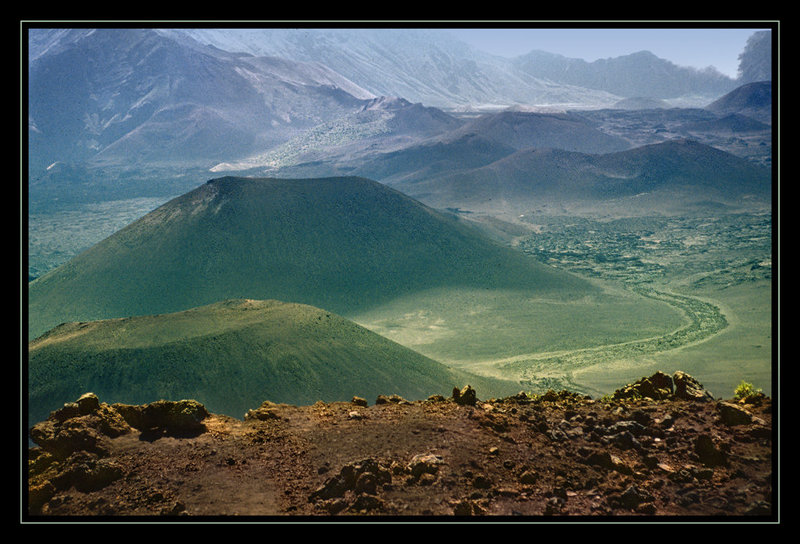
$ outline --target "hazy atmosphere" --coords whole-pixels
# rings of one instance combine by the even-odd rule
[[[774,211],[779,186],[777,154],[779,23],[769,21],[676,25],[541,27],[529,22],[436,22],[387,26],[263,23],[100,25],[53,21],[21,21],[22,106],[27,118],[20,246],[28,276],[21,293],[23,436],[30,447],[22,510],[28,522],[71,516],[321,516],[524,518],[567,514],[595,519],[774,519],[771,408],[779,387]]]
[[[752,34],[767,29],[755,28],[503,28],[499,29],[483,28],[451,29],[447,31],[470,45],[485,52],[509,58],[523,55],[535,50],[540,50],[590,62],[605,58],[612,58],[627,55],[641,51],[649,51],[661,58],[680,66],[690,67],[702,70],[711,67],[732,79],[738,76],[739,58]]]

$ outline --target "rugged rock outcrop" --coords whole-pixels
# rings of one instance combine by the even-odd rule
[[[614,519],[627,516],[680,517],[773,519],[776,509],[773,487],[772,401],[767,396],[752,404],[734,399],[714,401],[691,376],[656,373],[599,400],[566,391],[480,400],[473,388],[454,389],[451,398],[435,395],[423,401],[409,401],[395,395],[380,396],[372,406],[357,396],[352,401],[295,406],[266,401],[239,420],[210,413],[196,401],[161,401],[139,406],[104,404],[92,393],[64,406],[29,430],[36,447],[29,448],[27,501],[30,517],[99,515],[123,518],[146,515],[177,516],[303,516],[434,517],[535,519],[545,516],[575,515]]]
[[[162,400],[144,405],[104,404],[92,393],[86,393],[78,399],[51,413],[48,419],[33,426],[30,431],[30,439],[39,446],[29,450],[29,506],[34,511],[58,492],[72,488],[84,492],[99,490],[121,477],[125,471],[123,466],[111,457],[113,449],[111,439],[139,430],[142,438],[152,435],[198,433],[204,430],[202,422],[209,415],[202,404],[192,400],[174,402]]]
[[[175,402],[171,401],[160,400],[149,404],[137,406],[133,405],[117,404],[111,405],[125,420],[132,427],[144,432],[169,434],[198,433],[204,430],[203,420],[210,415],[202,404],[194,400],[183,400]]]

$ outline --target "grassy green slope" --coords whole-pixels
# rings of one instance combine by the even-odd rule
[[[446,287],[523,290],[578,298],[597,291],[587,282],[535,262],[521,253],[492,242],[461,221],[435,211],[383,185],[361,178],[338,178],[299,180],[220,178],[171,201],[30,284],[29,289],[29,340],[61,323],[175,312],[232,298],[273,299],[309,304],[349,316],[421,290]]]
[[[433,394],[449,394],[453,388],[471,383],[481,397],[518,392],[519,384],[479,378],[458,372],[365,329],[337,315],[315,307],[276,301],[231,300],[172,314],[66,324],[52,330],[29,344],[29,412],[32,422],[46,416],[49,411],[91,390],[105,402],[146,403],[162,398],[176,400],[190,397],[204,403],[211,411],[239,417],[265,400],[295,404],[311,404],[317,401],[349,400],[356,394],[373,402],[377,394],[398,394],[409,399],[421,399]]]

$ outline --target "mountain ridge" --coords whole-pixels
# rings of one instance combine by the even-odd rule
[[[317,135],[306,132],[361,110],[367,103],[382,96],[400,97],[415,105],[463,112],[532,109],[565,110],[615,106],[624,97],[562,83],[521,72],[510,60],[485,54],[432,29],[362,29],[351,35],[348,29],[195,29],[141,28],[55,29],[31,28],[28,49],[28,159],[31,201],[45,207],[68,199],[99,200],[180,192],[209,170],[236,171],[232,166],[255,156],[268,156],[282,166],[287,152],[284,147]],[[345,162],[328,172],[315,166],[325,148],[297,158],[307,168],[295,170],[307,177],[345,174],[352,165]],[[417,108],[416,115],[394,121],[410,128],[439,112]],[[391,138],[381,144],[393,150],[430,134],[423,131],[409,139]],[[352,145],[343,158],[366,152]],[[266,174],[247,170],[251,165],[245,164],[238,170],[245,175]],[[67,165],[68,169],[47,170],[55,164]],[[80,191],[68,191],[66,186],[80,186]],[[364,141],[367,150],[377,139]]]
[[[663,202],[648,204],[663,209],[675,204],[670,191],[679,190],[683,199],[746,205],[742,198],[750,194],[767,203],[771,192],[771,171],[746,160],[690,139],[683,138],[605,154],[592,154],[554,149],[524,149],[472,170],[442,174],[422,180],[389,182],[393,186],[434,207],[445,205],[475,210],[498,206],[491,201],[501,200],[510,212],[524,213],[545,203],[593,202],[597,207],[621,197],[632,197],[642,193],[663,193]]]
[[[706,106],[707,109],[721,115],[738,114],[746,116],[770,125],[772,124],[772,81],[760,81],[745,84],[724,95]]]
[[[97,29],[91,32],[67,34],[74,37],[61,47],[49,46],[49,53],[36,56],[28,66],[30,167],[37,171],[56,161],[69,162],[94,161],[130,163],[129,154],[152,163],[169,159],[170,163],[206,164],[282,141],[290,134],[359,107],[371,95],[361,90],[359,96],[351,95],[359,88],[320,65],[307,66],[281,59],[251,59],[196,46],[189,47],[151,29]]]
[[[278,55],[302,61],[318,60],[376,95],[401,96],[413,102],[421,102],[429,106],[442,107],[505,104],[537,102],[572,104],[587,101],[595,103],[611,103],[615,98],[607,93],[566,86],[554,88],[552,84],[523,73],[515,73],[508,60],[483,53],[440,31],[420,28],[342,29],[330,28],[302,29],[298,32],[279,28],[275,29],[243,29],[222,32],[217,29],[183,29],[179,31],[202,43],[212,43],[223,49],[244,50],[253,55]]]
[[[675,99],[690,94],[720,95],[733,89],[737,85],[734,80],[712,69],[701,70],[678,66],[671,62],[658,57],[651,52],[644,50],[613,58],[595,60],[591,62],[542,51],[533,51],[514,59],[515,66],[528,73],[548,78],[556,82],[600,90],[625,98],[641,97],[655,99]]]

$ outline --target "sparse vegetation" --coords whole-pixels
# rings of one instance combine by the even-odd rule
[[[771,215],[758,213],[739,214],[663,216],[605,219],[546,215],[543,211],[524,215],[523,220],[536,226],[536,231],[520,241],[519,246],[526,252],[545,263],[589,277],[615,282],[643,296],[669,304],[684,314],[686,321],[673,331],[632,342],[518,359],[504,369],[523,374],[534,383],[546,376],[574,381],[573,372],[599,363],[629,360],[631,369],[644,358],[672,353],[668,363],[696,370],[691,360],[678,349],[697,345],[731,326],[737,327],[736,336],[709,347],[715,358],[741,359],[747,367],[769,376],[770,360],[768,347],[769,301],[764,297],[772,277],[772,240]],[[722,303],[730,310],[752,312],[752,308],[764,308],[763,312],[749,313],[746,327],[740,322],[742,316],[723,313]],[[595,394],[604,390],[584,381],[577,389]],[[725,388],[735,386],[720,368],[715,370]]]
[[[712,283],[720,286],[771,278],[772,223],[770,214],[727,214],[717,215],[621,218],[606,220],[534,213],[525,215],[523,220],[538,226],[538,232],[521,241],[520,248],[543,262],[587,276],[617,281],[630,285],[649,285],[677,280],[689,281],[698,285]]]
[[[748,403],[752,402],[756,399],[763,397],[763,393],[761,389],[757,389],[750,383],[742,380],[736,388],[734,392],[734,398],[738,401],[744,403]]]

